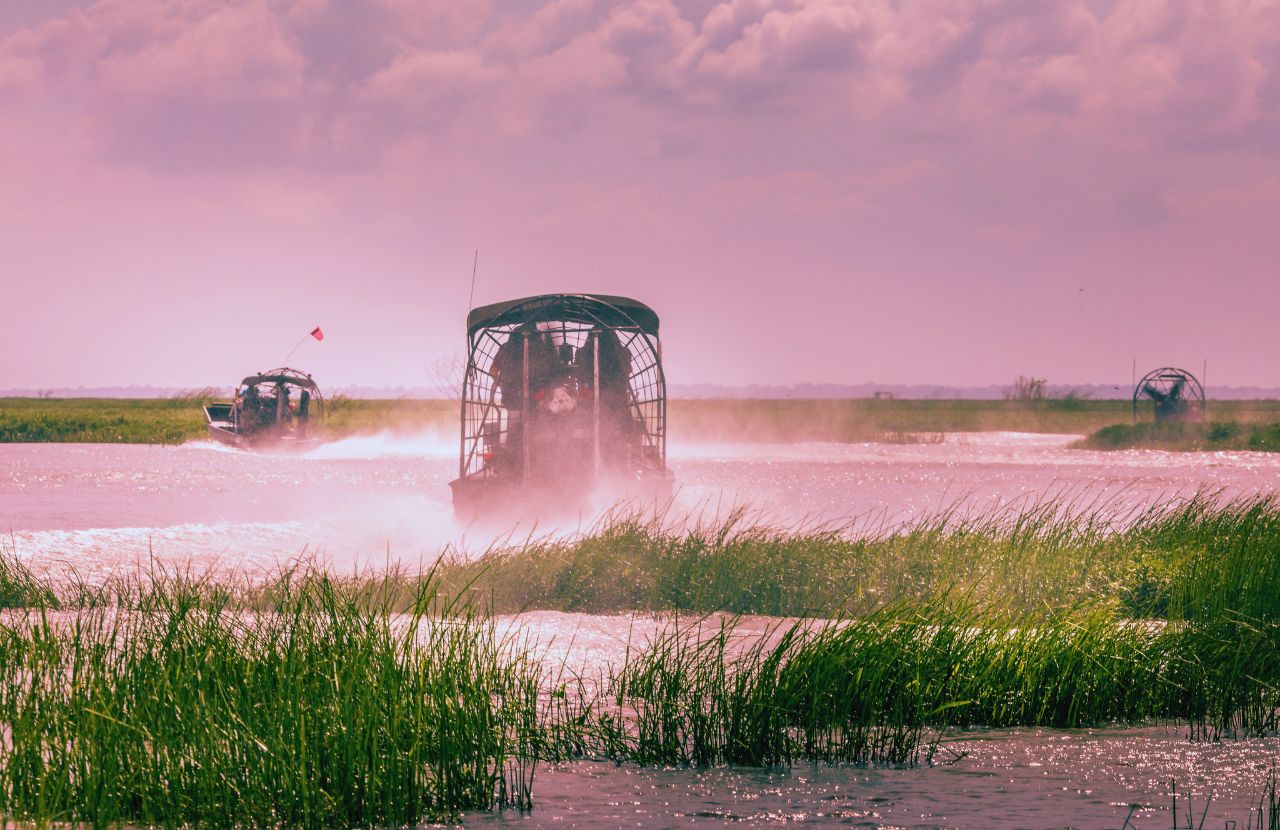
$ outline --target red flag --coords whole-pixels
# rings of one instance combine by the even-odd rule
[[[310,332],[310,336],[314,337],[317,341],[321,341],[324,339],[324,335],[320,327],[317,327]]]

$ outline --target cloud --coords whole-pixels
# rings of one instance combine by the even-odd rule
[[[464,51],[422,51],[400,55],[391,65],[372,76],[363,88],[364,95],[373,100],[408,102],[421,100],[434,101],[444,98],[478,93],[485,86],[499,79],[502,74],[497,68],[486,66],[480,55]]]
[[[303,96],[306,85],[303,57],[286,36],[275,13],[261,0],[196,10],[180,4],[159,9],[154,17],[134,21],[147,29],[132,48],[107,48],[94,62],[97,92],[128,102],[139,99],[225,101],[286,101]],[[131,33],[123,27],[110,33],[113,37],[127,36]]]
[[[32,57],[14,56],[0,56],[0,95],[28,94],[37,90],[41,87],[43,79],[43,67],[40,61]]]
[[[683,56],[696,31],[671,0],[637,0],[615,5],[599,16],[583,14],[586,9],[565,4],[563,13],[547,17],[535,16],[527,21],[530,31],[517,34],[510,28],[499,35],[503,40],[514,37],[517,42],[548,44],[546,51],[529,53],[513,69],[513,84],[525,94],[553,99],[575,91],[610,92],[626,97],[678,101],[682,80]],[[580,31],[568,35],[563,22],[570,17],[585,27]]]
[[[870,50],[890,25],[891,9],[883,2],[852,3],[835,0],[820,0],[798,5],[783,4],[773,8],[734,1],[719,15],[715,9],[707,22],[711,30],[704,41],[697,64],[700,75],[746,83],[785,83],[792,75],[815,72],[860,72],[866,67]],[[742,27],[736,36],[728,39],[734,23]]]
[[[377,0],[357,5],[331,0],[103,0],[11,34],[0,46],[0,93],[10,100],[57,97],[81,107],[86,131],[102,154],[171,165],[243,162],[250,166],[354,156],[358,147],[372,159],[405,141],[470,142],[479,134],[512,140],[540,132],[552,135],[628,120],[618,114],[641,108],[654,126],[637,144],[661,144],[667,122],[696,123],[714,131],[767,114],[932,140],[971,140],[980,134],[1009,142],[1060,133],[1108,147],[1118,142],[1195,152],[1240,147],[1274,151],[1280,135],[1280,7],[1255,0],[1120,0],[1103,16],[1086,0],[920,0],[725,0],[706,7],[705,0],[551,0],[526,11],[467,0]]]
[[[469,47],[488,24],[491,13],[488,0],[366,0],[357,4],[340,0],[296,0],[282,15],[283,24],[306,57],[309,73],[315,78],[337,87],[359,85],[372,76],[391,67],[402,56],[419,50],[448,52]]]
[[[1275,83],[1280,69],[1280,12],[1273,4],[1208,0],[1161,4],[1161,13],[1136,0],[1120,4],[1101,32],[1091,71],[1084,73],[1087,80],[1102,86],[1092,114],[1134,134],[1161,135],[1169,144],[1186,149],[1213,149],[1251,143],[1265,126],[1277,117],[1274,108],[1265,107],[1264,91],[1268,83]]]

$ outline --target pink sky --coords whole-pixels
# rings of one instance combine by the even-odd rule
[[[481,250],[476,304],[553,290],[631,294],[660,312],[669,381],[736,384],[805,382],[1002,383],[1028,373],[1059,383],[1128,381],[1130,366],[1209,365],[1211,384],[1280,386],[1280,278],[1280,4],[1272,0],[639,0],[629,3],[514,0],[234,0],[6,0],[0,7],[0,387],[226,384],[277,361],[315,324],[328,335],[293,360],[326,384],[430,385],[430,364],[461,347],[473,250]]]

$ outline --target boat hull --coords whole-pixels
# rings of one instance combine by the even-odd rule
[[[298,436],[290,434],[283,434],[274,430],[266,430],[251,434],[241,433],[232,423],[210,420],[206,427],[210,438],[222,444],[239,449],[271,452],[300,453],[314,449],[324,443],[321,438],[310,436]]]
[[[208,433],[212,439],[222,444],[238,448],[246,448],[250,445],[245,437],[236,432],[231,428],[211,423],[207,425]]]

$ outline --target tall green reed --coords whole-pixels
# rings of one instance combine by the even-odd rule
[[[395,614],[391,593],[366,583],[359,589],[318,573],[287,574],[271,586],[265,607],[248,609],[226,587],[172,572],[138,583],[130,601],[61,613],[42,605],[5,618],[0,634],[0,813],[15,819],[61,820],[94,824],[321,827],[413,824],[466,810],[529,806],[536,741],[539,671],[497,639],[491,622],[468,607],[441,602],[426,579],[405,615]]]
[[[16,554],[16,545],[11,543],[7,547],[0,541],[0,609],[27,607],[33,605],[57,606],[59,601],[55,593],[32,572],[31,568]]]
[[[1173,644],[1161,626],[1135,625],[1102,608],[1077,608],[1047,616],[1032,616],[1007,609],[940,603],[898,603],[855,618],[833,621],[804,620],[778,625],[765,634],[745,638],[732,623],[722,623],[708,634],[699,624],[665,630],[611,678],[608,704],[601,709],[601,755],[645,763],[706,765],[718,763],[783,764],[797,758],[834,762],[904,764],[929,759],[946,728],[974,726],[1020,726],[1073,727],[1186,716],[1180,691],[1165,672]]]
[[[1209,492],[1137,509],[1127,508],[1107,495],[1046,500],[975,511],[956,506],[895,529],[807,524],[787,526],[760,522],[743,510],[702,522],[667,521],[665,516],[618,511],[577,536],[532,538],[496,546],[478,556],[447,556],[437,576],[452,589],[469,586],[498,612],[535,608],[588,612],[677,610],[786,616],[858,614],[897,600],[931,601],[945,595],[1019,606],[1024,611],[1102,601],[1133,617],[1164,619],[1202,618],[1225,609],[1273,620],[1280,610],[1280,506],[1270,495],[1226,501]]]

